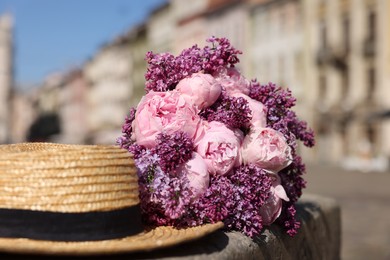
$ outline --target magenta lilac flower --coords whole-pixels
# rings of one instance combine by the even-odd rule
[[[122,127],[122,132],[123,136],[122,136],[117,139],[117,143],[123,148],[128,149],[134,142],[132,139],[132,123],[135,118],[136,109],[135,108],[131,108],[127,117],[126,115],[125,121]]]
[[[204,110],[201,114],[201,116],[209,121],[216,121],[221,122],[233,129],[241,129],[243,130],[249,127],[252,116],[251,117],[252,112],[249,107],[248,102],[244,98],[240,97],[239,98],[228,96],[224,93],[222,93],[219,99],[210,107]]]
[[[157,91],[166,91],[173,88],[175,83],[174,81],[174,77],[177,72],[175,66],[174,68],[175,62],[175,58],[172,54],[166,53],[159,54],[155,54],[152,52],[148,52],[146,55],[146,60],[149,65],[147,71],[145,75],[146,83],[146,90],[148,91],[152,90]]]
[[[127,147],[123,146],[120,147],[125,148],[129,151],[129,152],[133,154],[134,158],[134,159],[138,159],[142,157],[146,151],[146,148],[142,146],[135,143],[133,143]]]
[[[213,74],[222,66],[233,66],[239,62],[238,54],[242,54],[242,52],[234,48],[230,43],[228,39],[224,38],[219,38],[213,37],[206,40],[213,45],[211,46],[206,46],[203,50],[203,58],[204,60],[203,65],[203,69],[206,73]]]
[[[301,224],[300,222],[296,220],[296,210],[294,204],[288,203],[289,204],[284,204],[283,207],[282,213],[280,217],[277,221],[279,223],[286,229],[286,233],[292,237],[296,235],[297,234]]]
[[[177,226],[181,227],[202,225],[208,223],[214,223],[225,220],[232,210],[235,204],[233,195],[233,185],[229,179],[225,176],[212,176],[209,187],[205,193],[196,203],[192,203],[184,217],[177,224]]]
[[[228,177],[233,184],[233,194],[235,205],[225,222],[228,228],[231,229],[240,231],[251,237],[253,237],[259,234],[263,227],[262,218],[259,209],[263,206],[270,195],[270,189],[272,184],[272,180],[264,170],[254,165],[251,164],[246,166],[241,166],[233,171]]]
[[[279,172],[278,174],[281,178],[282,184],[291,202],[296,202],[300,198],[302,194],[302,190],[306,187],[306,182],[302,176],[305,172],[305,165],[303,164],[300,156],[296,155],[293,159],[292,163],[287,167]]]
[[[240,52],[230,45],[230,42],[225,38],[217,38],[213,37],[208,40],[213,46],[207,46],[202,49],[199,48],[195,45],[188,49],[183,50],[180,55],[176,57],[170,53],[155,54],[149,51],[146,55],[146,60],[148,64],[147,71],[145,75],[146,83],[146,91],[154,90],[155,91],[166,91],[174,89],[177,83],[182,79],[189,76],[194,73],[203,71],[212,75],[221,66],[225,66],[227,65],[234,66],[239,60],[237,56]]]
[[[267,120],[270,127],[283,133],[290,142],[293,142],[291,133],[299,140],[303,141],[306,146],[310,147],[314,146],[314,134],[312,130],[308,128],[307,123],[298,119],[295,112],[291,111],[291,107],[295,106],[296,100],[292,95],[291,90],[286,90],[272,83],[269,83],[265,85],[260,85],[257,81],[252,81],[251,84],[249,97],[259,101],[265,105],[268,109]]]
[[[186,176],[171,176],[170,174],[163,171],[160,166],[160,158],[150,150],[146,150],[142,156],[135,160],[138,171],[140,192],[141,209],[141,213],[144,217],[144,221],[149,224],[156,225],[165,225],[172,224],[174,220],[179,218],[186,212],[186,208],[191,201],[192,195],[192,191],[189,185]]]
[[[160,133],[157,137],[157,144],[155,148],[156,152],[160,159],[160,166],[164,172],[172,172],[179,165],[186,162],[192,157],[192,153],[194,149],[193,141],[189,137],[186,133],[179,131],[172,134],[164,133]]]

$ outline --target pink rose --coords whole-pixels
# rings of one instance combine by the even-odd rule
[[[253,99],[246,95],[241,93],[236,93],[232,96],[237,98],[240,97],[244,98],[248,103],[249,107],[252,112],[251,127],[266,127],[267,115],[267,109],[262,103],[258,101]]]
[[[292,161],[291,148],[287,143],[283,135],[279,132],[270,128],[255,127],[250,130],[248,135],[244,138],[243,143],[241,147],[241,159],[244,164],[252,163],[266,170],[277,172],[289,165]]]
[[[202,157],[198,153],[194,152],[192,157],[189,161],[184,164],[179,166],[177,170],[179,172],[188,178],[190,186],[194,192],[194,199],[195,199],[204,194],[209,186],[209,175],[206,164]]]
[[[197,73],[193,73],[190,77],[182,79],[176,87],[176,90],[183,94],[185,98],[189,100],[196,106],[201,110],[210,106],[217,100],[220,95],[222,90],[221,86],[214,78],[214,77],[209,74]]]
[[[195,140],[203,134],[198,131],[198,129],[201,124],[201,120],[194,106],[186,101],[177,91],[159,92],[150,91],[149,93],[144,96],[138,105],[134,120],[132,125],[136,142],[140,145],[150,148],[154,147],[156,143],[155,139],[157,135],[163,131],[168,132],[181,131],[186,132],[189,136]]]
[[[197,151],[205,161],[208,168],[210,174],[217,174],[222,175],[226,173],[231,170],[233,166],[235,166],[238,161],[239,148],[241,144],[243,138],[243,134],[239,130],[234,132],[228,128],[222,123],[215,121],[209,122],[208,128],[205,132],[203,138],[199,142],[197,147]]]
[[[271,193],[269,197],[265,203],[260,209],[260,215],[262,216],[263,224],[266,225],[270,225],[280,216],[282,208],[282,200],[286,201],[290,201],[283,187],[280,182],[280,177],[276,175],[272,174],[273,179],[272,186],[270,191]]]
[[[233,95],[235,93],[242,93],[246,95],[249,95],[250,82],[245,78],[243,77],[239,71],[235,68],[227,68],[221,67],[223,68],[220,68],[216,75],[216,79],[222,86],[223,90],[227,92],[229,95]]]

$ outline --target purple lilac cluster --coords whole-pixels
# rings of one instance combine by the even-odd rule
[[[193,67],[181,66],[181,59],[175,58],[172,54],[166,53],[159,54],[155,54],[152,52],[148,52],[146,56],[146,60],[149,65],[147,71],[145,75],[146,83],[146,90],[148,91],[152,90],[157,91],[165,91],[173,89],[178,82],[189,74],[193,73],[192,68]],[[194,50],[198,48],[195,45]],[[199,66],[196,63],[194,67]]]
[[[213,74],[217,71],[220,67],[233,66],[239,62],[238,55],[243,53],[239,50],[235,49],[230,43],[228,39],[222,38],[211,37],[206,41],[212,44],[212,46],[205,46],[203,50],[203,56],[202,54],[203,61],[202,68],[206,73]]]
[[[157,154],[150,150],[145,150],[135,161],[138,169],[139,185],[139,191],[141,203],[141,210],[145,223],[153,225],[172,225],[174,221],[184,214],[191,201],[192,191],[188,184],[188,179],[184,176],[175,176],[169,172],[163,171],[160,166],[160,159]]]
[[[263,206],[270,195],[270,188],[272,184],[271,177],[262,169],[254,165],[249,165],[236,168],[233,173],[226,176],[220,176],[212,177],[210,186],[204,195],[195,203],[188,208],[186,214],[173,225],[183,227],[202,225],[206,223],[214,223],[218,221],[224,221],[226,228],[230,230],[237,230],[242,232],[251,237],[258,235],[263,228],[261,215],[258,209]]]
[[[249,126],[251,118],[251,111],[246,100],[241,97],[237,97],[239,98],[229,96],[224,93],[222,93],[218,100],[210,107],[201,112],[201,116],[209,121],[216,121],[221,122],[233,129],[237,128],[245,131]]]
[[[234,207],[235,203],[234,197],[232,195],[234,192],[234,186],[229,178],[225,176],[212,176],[210,181],[210,185],[205,193],[197,202],[190,205],[186,214],[176,225],[180,227],[195,226],[200,225],[208,223],[214,223],[219,221],[223,221],[227,218]]]
[[[265,169],[258,165],[269,165],[248,163],[236,165],[227,173],[210,175],[206,190],[200,195],[191,182],[183,165],[197,166],[189,164],[191,160],[195,160],[194,154],[196,150],[194,140],[199,137],[190,137],[187,132],[180,131],[168,132],[162,131],[156,138],[152,148],[139,145],[134,135],[134,121],[136,117],[136,109],[132,108],[122,128],[123,136],[118,139],[118,144],[134,154],[135,162],[138,169],[141,209],[144,222],[149,225],[170,225],[178,227],[187,227],[223,221],[227,230],[238,230],[252,237],[259,235],[265,224],[263,212],[271,199],[271,206],[282,210],[276,218],[268,219],[266,223],[276,222],[285,228],[287,233],[292,236],[296,234],[300,224],[296,219],[295,203],[301,195],[306,183],[302,177],[306,168],[297,152],[297,139],[310,148],[314,143],[314,135],[305,122],[300,120],[291,108],[295,106],[296,101],[291,92],[271,83],[263,85],[254,80],[249,83],[247,96],[263,105],[267,109],[260,111],[252,111],[247,98],[233,97],[222,88],[222,92],[212,105],[200,110],[197,116],[205,122],[217,121],[226,126],[227,130],[216,127],[223,132],[234,130],[237,138],[248,136],[253,124],[252,119],[253,113],[266,113],[265,117],[266,125],[260,127],[259,134],[261,129],[269,128],[281,133],[285,140],[285,146],[291,148],[291,159],[288,155],[284,160],[291,160],[287,167],[272,173],[273,168]],[[148,51],[146,58],[148,66],[145,76],[147,94],[151,91],[162,92],[174,91],[180,81],[197,73],[205,73],[211,75],[217,75],[221,68],[233,68],[239,61],[237,55],[242,54],[231,45],[227,39],[214,37],[207,40],[210,45],[201,49],[196,45],[183,51],[176,57],[169,53],[157,54]],[[288,198],[282,199],[285,195],[275,194],[274,188],[281,185]],[[255,161],[259,159],[249,151],[245,153]],[[271,143],[281,138],[274,134]],[[195,131],[202,131],[202,126]],[[234,150],[227,150],[230,154]],[[275,206],[276,201],[279,206]]]
[[[132,128],[132,123],[135,118],[136,109],[134,108],[130,108],[130,110],[128,116],[126,116],[124,124],[122,126],[122,131],[123,135],[122,136],[118,138],[117,143],[122,147],[126,149],[129,149],[134,142],[131,138],[133,129]]]
[[[287,89],[284,89],[272,83],[261,85],[257,81],[252,81],[251,84],[249,96],[254,99],[259,101],[266,106],[268,110],[267,117],[267,122],[268,126],[284,134],[291,144],[295,143],[295,139],[303,141],[304,145],[310,147],[314,146],[315,143],[314,138],[314,134],[312,130],[308,128],[307,123],[298,119],[297,115],[290,109],[296,104],[296,100],[292,95],[291,91]]]
[[[282,213],[279,219],[277,220],[279,224],[285,228],[288,235],[293,236],[294,236],[298,233],[298,229],[299,229],[301,225],[300,222],[295,219],[296,214],[296,210],[294,204],[290,204],[288,205],[284,205],[283,208]]]
[[[165,91],[174,89],[176,85],[180,80],[185,78],[196,72],[203,71],[210,74],[214,74],[221,66],[233,66],[240,61],[236,55],[241,54],[241,51],[235,49],[226,38],[217,38],[213,37],[207,40],[212,46],[207,46],[201,49],[196,45],[188,49],[183,50],[180,55],[176,57],[169,53],[155,54],[152,52],[148,52],[146,56],[146,60],[148,64],[146,75],[145,73],[146,84],[145,88],[147,92],[151,90],[156,91]]]
[[[157,136],[157,144],[155,150],[160,159],[160,166],[164,172],[173,172],[177,166],[186,162],[192,157],[192,152],[194,149],[194,145],[192,141],[186,133],[179,131],[172,134],[162,133]]]
[[[228,217],[225,222],[228,228],[234,230],[238,230],[246,234],[251,237],[258,235],[263,228],[262,223],[262,217],[258,209],[264,205],[271,194],[270,195],[270,190],[272,183],[271,177],[262,169],[254,165],[248,165],[236,168],[234,174],[229,175],[229,179],[234,185],[234,191],[232,194],[235,204]]]

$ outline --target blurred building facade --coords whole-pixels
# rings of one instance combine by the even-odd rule
[[[79,144],[86,143],[89,131],[89,128],[87,120],[88,112],[87,102],[88,90],[88,86],[82,70],[80,69],[74,69],[66,73],[59,88],[58,99],[58,108],[59,124],[61,129],[60,133],[57,137],[57,142],[73,144]]]
[[[145,55],[147,51],[149,51],[147,36],[147,28],[145,23],[140,24],[131,29],[129,37],[130,37],[130,55],[132,62],[132,68],[130,77],[133,88],[131,97],[127,106],[128,109],[137,105],[141,98],[145,93],[145,79],[144,74],[145,76],[147,65],[146,67]]]
[[[319,160],[349,164],[349,166],[365,167],[365,163],[376,165],[386,162],[383,155],[390,156],[389,119],[386,115],[390,109],[390,102],[387,98],[390,94],[390,40],[389,36],[390,22],[390,2],[386,0],[317,0],[304,2],[303,15],[305,22],[306,79],[304,83],[304,99],[305,117],[311,122],[317,135],[316,159]]]
[[[49,97],[59,117],[61,131],[56,140],[63,142],[113,143],[120,134],[122,122],[130,107],[136,105],[144,92],[146,65],[144,58],[147,51],[160,52],[171,52],[177,55],[183,49],[196,44],[203,46],[208,36],[227,37],[235,47],[244,51],[239,68],[247,78],[257,78],[261,83],[274,82],[284,87],[289,87],[298,100],[295,112],[315,130],[317,143],[314,149],[301,149],[307,161],[339,163],[369,160],[390,155],[390,119],[390,100],[390,4],[388,0],[205,0],[192,1],[172,0],[165,2],[153,11],[144,23],[137,25],[104,46],[75,73],[69,73],[57,84],[59,89],[56,93],[63,96],[55,101]],[[41,90],[52,89],[45,82]],[[40,102],[41,111],[44,104]]]
[[[88,85],[87,108],[87,113],[86,118],[88,125],[88,143],[105,144],[115,144],[116,139],[120,136],[123,121],[129,110],[129,102],[133,93],[133,86],[131,78],[133,66],[133,61],[131,56],[130,41],[129,33],[119,36],[111,42],[102,47],[98,53],[89,61],[84,66],[84,72],[85,79]]]
[[[10,119],[11,105],[10,103],[11,91],[13,84],[13,19],[10,14],[6,14],[2,15],[0,13],[0,143],[6,143],[10,141],[9,135],[10,131]]]
[[[303,56],[306,45],[304,38],[303,10],[301,1],[263,1],[258,3],[254,3],[250,11],[250,24],[251,22],[250,41],[248,50],[251,54],[251,76],[256,77],[261,82],[274,82],[287,87],[293,91],[295,96],[299,99],[303,98],[302,88],[303,84]]]
[[[188,48],[194,45],[203,46],[205,40],[208,36],[207,31],[207,25],[205,17],[202,15],[208,6],[208,0],[188,1],[176,0],[170,1],[174,7],[173,10],[173,15],[176,20],[175,32],[175,36],[173,40],[173,49],[175,54],[179,54],[184,48]]]
[[[206,19],[207,37],[213,36],[220,37],[224,37],[228,38],[232,45],[241,50],[247,50],[250,46],[249,21],[249,11],[251,6],[248,1],[232,0],[211,0],[207,2],[209,3],[204,15]],[[246,54],[240,56],[240,63],[236,66],[245,74],[250,71],[249,62],[251,58],[251,54],[245,51]]]
[[[59,114],[59,109],[61,88],[64,82],[65,76],[65,72],[56,72],[46,76],[41,86],[33,90],[28,98],[31,103],[31,108],[33,112],[30,125],[27,130],[26,141],[41,142],[45,141],[56,142],[60,139],[61,129]]]
[[[175,35],[176,19],[174,15],[174,7],[170,1],[169,1],[154,10],[151,14],[147,22],[147,39],[148,45],[150,49],[157,53],[166,52],[173,52],[173,43]]]
[[[12,119],[9,122],[9,127],[11,130],[9,133],[8,139],[13,143],[18,143],[27,141],[27,138],[29,135],[30,128],[33,124],[37,116],[38,112],[34,106],[34,98],[37,96],[33,94],[35,91],[27,92],[15,89],[11,93],[11,108],[10,115]]]

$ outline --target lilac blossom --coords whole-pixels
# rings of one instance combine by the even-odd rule
[[[211,176],[211,180],[210,185],[206,192],[196,202],[192,203],[188,209],[187,213],[183,217],[177,224],[177,226],[181,227],[203,225],[201,224],[212,223],[225,220],[234,207],[235,203],[232,195],[234,191],[233,186],[230,180],[225,176],[217,175],[219,176]]]
[[[281,177],[281,182],[291,202],[295,202],[299,199],[302,194],[302,190],[306,187],[306,182],[302,176],[305,172],[305,166],[302,162],[301,157],[296,154],[291,164],[277,174]]]
[[[136,159],[140,159],[138,158],[142,157],[146,150],[146,148],[142,146],[137,144],[138,143],[134,143],[130,145],[127,149],[129,152],[133,154],[135,160]]]
[[[296,220],[296,210],[294,204],[290,203],[285,203],[287,204],[283,204],[283,209],[281,215],[277,221],[277,223],[278,223],[286,229],[286,233],[292,237],[296,235],[297,234],[301,224],[300,222]]]
[[[135,117],[136,110],[133,106],[131,109],[130,107],[129,115],[125,117],[125,121],[123,125],[122,126],[122,133],[123,135],[117,139],[117,143],[121,148],[128,149],[134,142],[132,139],[132,122],[134,121]]]
[[[242,52],[234,48],[230,43],[228,39],[224,38],[211,37],[206,41],[212,44],[212,47],[208,46],[204,47],[203,52],[203,56],[202,54],[204,60],[203,65],[203,69],[206,73],[213,74],[218,71],[221,66],[229,66],[234,67],[234,65],[240,61],[237,55],[242,54]]]
[[[230,42],[225,38],[217,38],[213,37],[207,40],[212,46],[207,46],[202,49],[195,45],[188,49],[183,50],[177,57],[169,53],[155,54],[149,51],[146,55],[146,60],[148,64],[147,71],[145,75],[146,83],[145,89],[148,93],[150,90],[159,91],[166,91],[174,89],[180,80],[193,74],[202,71],[205,73],[212,74],[217,71],[220,66],[234,66],[239,60],[237,56],[240,52],[230,45]]]
[[[186,176],[181,176],[173,177],[169,174],[163,171],[160,166],[160,159],[157,154],[150,150],[145,150],[143,154],[137,159],[135,161],[138,171],[139,194],[141,203],[141,213],[146,223],[154,225],[168,225],[174,223],[174,220],[182,216],[186,212],[186,208],[191,201],[192,195],[193,193],[189,185],[189,182]]]
[[[299,120],[296,115],[291,109],[295,105],[296,101],[290,90],[286,90],[272,83],[269,83],[265,85],[260,85],[257,81],[252,81],[251,84],[249,97],[259,101],[266,106],[268,110],[267,117],[267,122],[268,126],[278,131],[282,132],[290,143],[295,143],[295,138],[304,142],[305,146],[311,147],[315,144],[314,139],[314,134],[312,130],[308,128],[306,122]]]
[[[270,195],[270,192],[272,184],[272,180],[264,170],[252,164],[238,167],[229,177],[234,186],[234,193],[233,193],[235,204],[234,210],[230,212],[229,216],[225,221],[227,228],[240,231],[251,237],[258,235],[262,231],[263,225],[261,216],[259,212],[260,207],[264,205]]]
[[[201,116],[205,119],[209,121],[216,121],[224,123],[227,126],[233,129],[238,128],[244,130],[249,128],[252,116],[251,117],[252,112],[249,107],[248,101],[241,97],[232,97],[227,95],[226,93],[222,92],[222,93],[218,100],[210,107],[201,112]]]
[[[156,152],[160,159],[160,166],[164,172],[172,172],[180,164],[187,162],[192,157],[192,153],[194,150],[194,145],[188,134],[180,131],[172,133],[174,134],[160,133],[157,137],[157,144],[155,148]]]
[[[147,71],[145,75],[146,83],[145,88],[147,92],[151,90],[158,91],[166,91],[174,88],[174,84],[176,83],[174,79],[177,73],[175,66],[175,58],[172,54],[166,53],[159,54],[155,54],[152,52],[148,52],[146,55],[146,60],[148,64]]]

